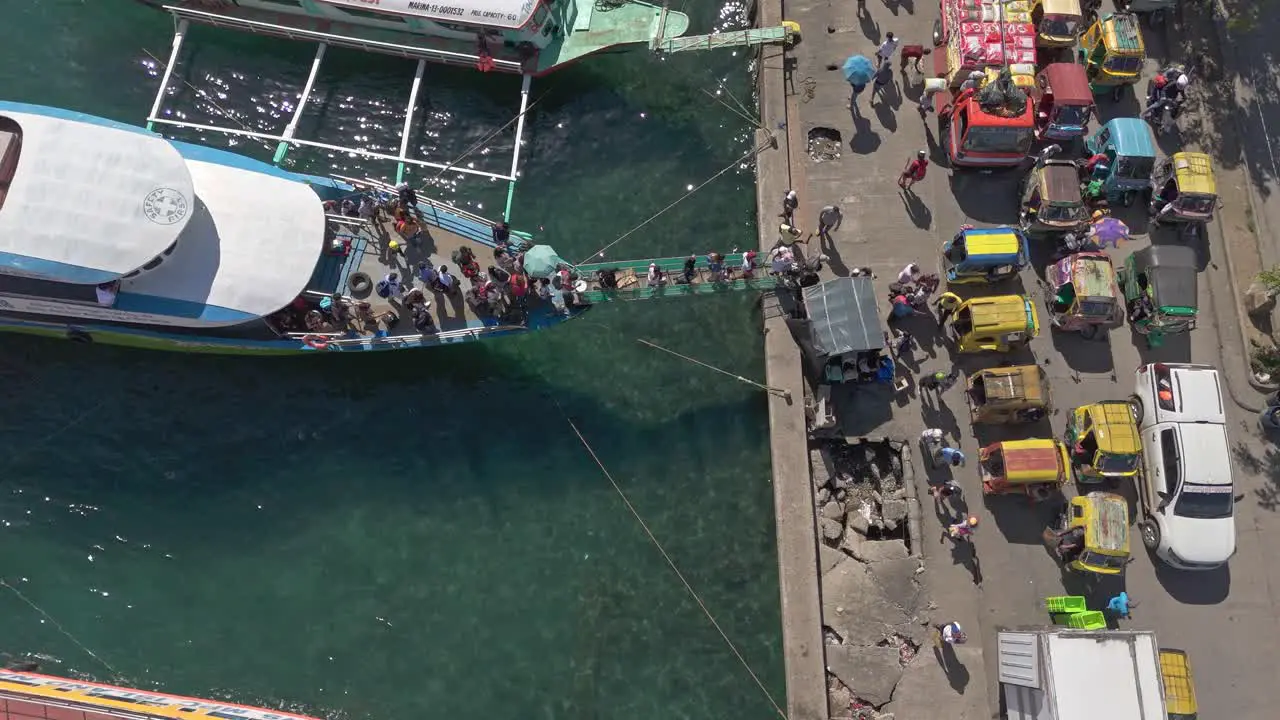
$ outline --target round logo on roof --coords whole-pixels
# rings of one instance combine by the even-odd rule
[[[143,211],[147,218],[156,224],[165,225],[171,225],[179,222],[187,215],[189,208],[189,203],[186,197],[179,191],[171,188],[163,187],[152,191],[143,199]]]

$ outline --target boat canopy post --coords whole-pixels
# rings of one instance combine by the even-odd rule
[[[150,113],[149,118],[157,117],[165,96],[167,88],[187,31],[189,27],[189,21],[184,18],[178,21],[172,42],[171,51],[167,64],[164,69],[159,87]],[[146,127],[150,131],[154,131],[152,121],[148,120]]]
[[[293,116],[283,132],[281,141],[278,145],[272,162],[277,165],[284,159],[289,147],[289,141],[294,135],[307,103],[327,48],[326,43],[320,43],[315,54],[309,75],[306,81]]]
[[[426,59],[419,59],[417,65],[408,102],[405,121],[403,127],[399,154],[401,158],[407,157],[411,126],[416,107],[417,100],[426,64]],[[397,163],[396,184],[402,183],[405,169],[405,163],[401,161]]]
[[[532,76],[525,74],[522,79],[520,107],[515,134],[515,140],[506,204],[503,217],[505,221],[510,221],[516,183],[525,118],[528,108],[528,102]]]

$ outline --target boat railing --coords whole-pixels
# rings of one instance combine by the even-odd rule
[[[219,13],[167,5],[163,9],[178,17],[218,27],[283,37],[290,39],[313,41],[360,50],[416,59],[426,59],[453,65],[475,66],[480,60],[479,55],[380,41],[359,39],[350,36],[291,27],[272,23],[228,16]],[[521,63],[492,57],[494,67],[521,72]]]
[[[496,225],[492,220],[426,196],[419,195],[418,199],[419,205],[428,205],[434,210],[447,212],[468,220],[482,224],[490,229]],[[333,178],[352,184],[358,189],[362,186],[381,191],[396,196],[396,189],[390,185],[371,178],[358,179],[332,173]]]
[[[307,333],[290,332],[285,334],[287,338],[299,340],[306,338],[324,338],[328,346],[349,346],[382,343],[394,343],[411,344],[467,338],[473,339],[492,334],[528,330],[524,325],[492,325],[494,326],[470,327],[442,331],[430,334],[415,333],[380,337],[372,336],[349,337],[344,333],[325,333],[321,332]]]

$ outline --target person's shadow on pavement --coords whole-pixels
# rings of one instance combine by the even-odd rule
[[[935,641],[934,651],[935,657],[938,661],[952,688],[959,694],[963,694],[970,678],[969,671],[959,660],[952,645],[939,639]]]
[[[881,40],[881,33],[877,22],[871,17],[869,12],[864,12],[859,17],[860,28],[866,38],[875,43],[879,44]]]
[[[900,191],[899,195],[910,219],[919,229],[928,229],[931,225],[932,216],[930,210],[914,191],[909,190],[907,191]]]

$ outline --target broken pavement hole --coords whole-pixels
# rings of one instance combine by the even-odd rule
[[[808,153],[814,161],[823,161],[837,159],[841,156],[842,134],[839,130],[832,128],[819,126],[808,130]]]
[[[877,647],[897,647],[899,652],[899,662],[901,666],[906,667],[915,657],[919,651],[920,645],[914,642],[909,638],[898,633],[894,633],[887,637],[877,642]]]

